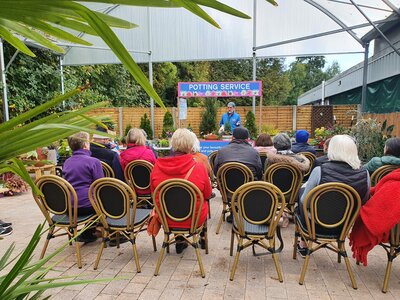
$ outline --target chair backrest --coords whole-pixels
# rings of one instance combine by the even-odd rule
[[[216,151],[214,151],[209,154],[208,157],[209,162],[213,173],[214,173],[214,164],[217,153],[218,155],[218,150]]]
[[[265,163],[267,159],[267,152],[259,152],[260,157],[262,165],[262,169],[264,173],[265,167]]]
[[[219,168],[216,176],[219,189],[221,193],[222,199],[225,203],[228,203],[228,199],[230,199],[234,192],[241,186],[246,183],[254,180],[254,176],[250,169],[245,165],[241,163],[237,162],[229,162],[224,164]]]
[[[155,207],[165,231],[170,232],[167,220],[169,219],[178,222],[182,222],[190,218],[191,218],[191,227],[189,229],[191,233],[197,228],[200,215],[204,200],[202,193],[196,185],[189,181],[184,179],[169,179],[162,182],[158,185],[154,191],[154,202],[156,202],[155,197],[158,197],[158,201],[159,205],[154,204]]]
[[[118,179],[112,178],[100,178],[92,183],[89,189],[89,198],[92,205],[96,212],[99,216],[104,228],[108,228],[108,225],[106,221],[106,217],[113,219],[120,219],[126,216],[127,230],[131,229],[134,224],[137,203],[136,194],[130,186]]]
[[[106,163],[102,161],[101,162],[104,174],[105,177],[114,178],[115,178],[115,174],[112,168]]]
[[[357,192],[350,186],[343,183],[333,182],[335,183],[327,183],[319,185],[311,190],[306,196],[303,205],[304,216],[310,216],[305,218],[308,231],[312,239],[316,239],[316,227],[322,227],[326,229],[335,231],[335,236],[341,240],[345,239],[351,227],[353,226],[355,219],[358,215],[361,205],[361,199]]]
[[[285,197],[286,202],[288,206],[292,206],[297,202],[298,194],[300,188],[302,183],[303,177],[303,173],[296,166],[285,163],[277,163],[269,166],[264,174],[263,180],[267,182],[271,183],[278,187]]]
[[[124,175],[126,179],[130,185],[135,191],[142,190],[144,191],[150,189],[150,176],[154,165],[147,161],[143,160],[136,160],[128,163],[124,170]]]
[[[243,185],[236,190],[232,197],[232,209],[235,219],[235,223],[239,231],[240,235],[245,236],[244,221],[254,225],[269,225],[268,236],[271,237],[275,234],[275,230],[278,224],[279,220],[283,213],[285,205],[285,201],[283,193],[274,185],[270,183],[259,181],[253,181]]]
[[[314,164],[314,162],[316,158],[317,157],[313,154],[309,152],[301,152],[297,154],[301,154],[303,155],[310,161],[310,165],[309,170],[304,174],[304,178],[305,177],[309,178],[308,177],[310,174]]]
[[[374,171],[372,175],[371,176],[371,186],[375,186],[382,178],[391,172],[399,168],[400,166],[394,165],[387,165],[383,166]]]
[[[59,215],[67,215],[70,223],[72,225],[76,224],[77,209],[78,203],[77,195],[71,184],[61,177],[54,175],[44,175],[35,180],[35,184],[44,196],[33,194],[34,198],[49,224],[53,224],[50,214]]]

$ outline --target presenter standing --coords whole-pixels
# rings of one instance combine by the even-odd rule
[[[236,106],[234,102],[229,102],[227,105],[227,111],[224,115],[223,113],[220,123],[220,126],[222,126],[229,122],[231,123],[231,127],[232,133],[236,127],[240,127],[241,126],[241,122],[240,115],[235,112],[235,106]]]

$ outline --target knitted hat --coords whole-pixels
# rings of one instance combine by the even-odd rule
[[[309,133],[305,130],[298,130],[296,133],[295,140],[296,138],[296,142],[301,143],[307,143],[309,137]]]
[[[233,131],[233,137],[236,139],[241,140],[245,140],[249,138],[249,133],[247,129],[243,127],[236,127]]]

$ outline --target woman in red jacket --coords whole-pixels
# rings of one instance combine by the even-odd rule
[[[195,184],[201,191],[204,199],[209,199],[211,195],[212,190],[209,178],[205,166],[201,163],[194,160],[191,153],[194,142],[193,134],[187,129],[177,129],[174,133],[171,140],[172,153],[171,156],[160,158],[157,161],[153,169],[151,176],[151,186],[152,192],[162,182],[168,179],[177,178],[184,179],[191,169],[193,170],[188,177],[187,180]],[[170,227],[179,228],[190,228],[191,224],[191,219],[188,219],[182,222],[176,222],[171,220],[167,220]],[[208,206],[207,201],[204,201],[200,214],[199,223],[200,226],[207,220]],[[182,242],[176,244],[176,249],[177,253],[181,253],[187,246],[187,244]],[[158,195],[156,195],[156,203],[159,205]],[[205,241],[201,240],[201,246],[203,247]],[[196,207],[197,211],[199,203],[197,203]]]

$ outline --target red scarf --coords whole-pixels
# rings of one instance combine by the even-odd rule
[[[353,227],[350,236],[350,245],[353,252],[353,257],[358,261],[362,263],[366,266],[368,252],[381,242],[387,242],[389,237],[390,229],[400,221],[400,169],[392,172],[383,178],[375,187],[371,188],[371,197],[368,201],[360,210],[360,214]]]

